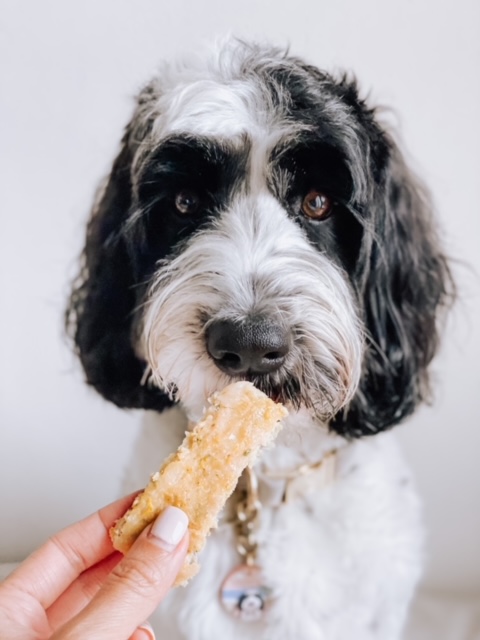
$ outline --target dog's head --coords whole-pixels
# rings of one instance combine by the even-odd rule
[[[249,379],[272,397],[311,411],[347,437],[375,433],[400,421],[429,395],[428,367],[437,347],[437,315],[449,296],[450,276],[425,194],[410,173],[390,135],[378,124],[375,112],[360,99],[354,82],[344,77],[338,79],[280,51],[232,41],[215,51],[202,64],[168,66],[142,91],[108,180],[100,191],[88,227],[81,272],[73,291],[66,319],[90,384],[116,405],[160,410],[179,400],[194,414],[205,402],[206,396],[236,378]]]

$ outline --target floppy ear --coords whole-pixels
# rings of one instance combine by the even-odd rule
[[[143,408],[160,410],[171,404],[167,397],[157,389],[142,384],[146,364],[136,356],[132,344],[133,332],[132,325],[138,284],[135,280],[133,259],[129,253],[126,240],[121,231],[130,211],[132,195],[131,166],[133,154],[130,142],[132,134],[128,128],[122,141],[122,146],[106,184],[99,194],[87,228],[86,244],[82,256],[80,273],[74,284],[66,314],[67,330],[73,339],[88,382],[105,398],[124,408]]]
[[[430,389],[428,366],[437,350],[440,313],[453,299],[454,287],[446,258],[441,250],[428,196],[408,169],[396,145],[387,137],[385,146],[371,155],[377,156],[373,174],[378,176],[369,202],[365,208],[364,238],[355,279],[367,333],[367,345],[360,388],[349,408],[337,416],[332,426],[337,432],[354,436],[372,434],[394,425],[412,413],[419,403],[429,399]]]

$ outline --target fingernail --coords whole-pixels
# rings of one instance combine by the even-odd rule
[[[155,640],[155,634],[152,628],[148,622],[146,622],[139,627],[138,627],[135,633],[135,640]]]
[[[166,550],[170,551],[174,549],[183,538],[188,527],[188,517],[181,509],[169,506],[159,515],[153,524],[151,529],[150,534],[159,540]]]

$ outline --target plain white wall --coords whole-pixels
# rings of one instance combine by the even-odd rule
[[[81,373],[62,336],[62,311],[83,239],[84,226],[95,187],[109,167],[133,103],[131,98],[160,60],[183,50],[195,51],[200,43],[229,32],[291,45],[292,51],[329,70],[353,69],[372,102],[395,107],[389,119],[395,121],[412,161],[433,191],[448,252],[464,263],[454,266],[463,298],[449,322],[443,349],[434,366],[438,381],[436,406],[422,409],[408,424],[397,429],[413,466],[424,501],[429,531],[429,564],[425,582],[428,589],[480,590],[480,423],[478,406],[480,338],[479,234],[480,116],[480,3],[473,1],[298,0],[294,2],[246,0],[234,4],[218,0],[162,2],[151,0],[85,0],[81,2],[2,0],[0,30],[1,90],[0,137],[1,158],[0,297],[0,561],[20,559],[54,530],[86,514],[115,497],[117,485],[135,437],[139,414],[123,412],[104,402],[83,384]]]

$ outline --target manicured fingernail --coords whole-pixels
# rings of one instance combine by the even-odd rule
[[[138,627],[135,633],[135,640],[155,640],[155,634],[152,628],[148,622],[146,622],[139,627]]]
[[[183,538],[188,527],[188,517],[181,509],[174,507],[167,507],[158,517],[153,524],[150,534],[159,540],[166,550],[170,551],[174,549]]]

